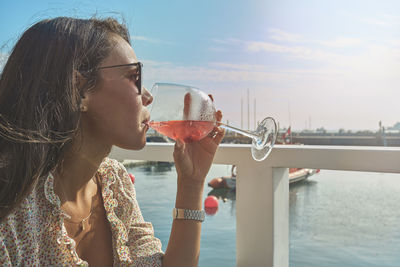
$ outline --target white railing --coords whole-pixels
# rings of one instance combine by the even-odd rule
[[[377,172],[400,173],[400,148],[366,147],[320,146],[276,145],[269,157],[264,162],[257,162],[252,159],[249,145],[229,145],[220,145],[214,160],[215,164],[237,164],[236,214],[237,226],[236,234],[237,266],[243,267],[256,266],[287,267],[289,263],[289,200],[288,167],[299,167],[319,169]],[[157,161],[173,161],[172,155],[173,145],[164,143],[150,143],[142,151],[130,151],[114,148],[110,157],[120,160],[129,159],[135,159]]]

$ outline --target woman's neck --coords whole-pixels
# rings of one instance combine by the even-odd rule
[[[66,152],[60,166],[57,167],[54,174],[55,180],[55,191],[60,198],[61,203],[68,201],[78,203],[85,199],[90,198],[97,190],[97,186],[94,177],[102,161],[109,153],[111,149],[111,146],[107,147],[89,143],[79,143],[79,147],[74,142]]]

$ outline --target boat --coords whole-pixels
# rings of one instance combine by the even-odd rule
[[[231,175],[229,176],[224,176],[215,178],[211,180],[207,185],[215,189],[225,188],[230,189],[235,189],[236,187],[236,166],[234,165],[232,165],[231,171]]]
[[[208,184],[208,186],[212,187],[214,189],[226,188],[227,189],[235,189],[236,187],[236,177],[234,176],[224,176],[222,177],[218,177],[211,180]]]
[[[289,184],[291,184],[299,182],[304,180],[315,174],[320,172],[320,169],[299,168],[289,168]],[[279,144],[288,145],[293,144],[292,139],[291,125],[289,127],[285,133],[281,136],[280,140],[275,143]],[[302,144],[298,144],[296,145],[300,145]]]
[[[290,168],[289,171],[289,184],[290,184],[302,181],[317,173],[321,172],[320,171],[319,169],[298,168]]]
[[[236,167],[234,164],[232,167],[231,174],[232,175],[228,176],[217,177],[211,180],[208,184],[208,186],[212,187],[214,189],[226,188],[227,189],[235,189],[236,187]],[[299,182],[305,180],[311,176],[315,174],[320,172],[320,170],[318,169],[300,168],[289,168],[289,184],[291,184]]]

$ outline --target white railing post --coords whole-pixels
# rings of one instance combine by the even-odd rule
[[[289,267],[289,173],[288,168],[273,168],[274,192],[274,246],[273,267]]]
[[[251,266],[288,267],[288,251],[289,247],[288,242],[289,221],[288,212],[288,172],[286,168],[273,168],[264,162],[261,163],[250,160],[245,162],[241,161],[237,166],[237,178],[236,198],[237,242],[237,266],[244,267]]]

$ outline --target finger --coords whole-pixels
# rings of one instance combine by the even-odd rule
[[[213,102],[214,100],[212,94],[208,94],[208,95]]]
[[[180,157],[184,154],[185,144],[179,139],[177,139],[175,145],[173,154],[174,158],[178,158]]]
[[[219,111],[216,111],[215,115],[217,123],[218,122],[220,122],[222,118],[223,115],[222,114],[221,110],[217,110]]]
[[[218,127],[217,129],[217,133],[215,137],[214,136],[214,140],[218,145],[221,142],[224,137],[225,133],[225,129]]]
[[[191,105],[191,97],[190,93],[186,93],[184,97],[184,106],[183,115],[185,120],[187,120],[189,118]]]
[[[221,141],[225,134],[225,130],[223,128],[219,127],[214,127],[214,129],[209,133],[208,138],[209,138],[217,142],[218,144]]]
[[[213,139],[217,134],[218,133],[216,129],[218,129],[216,127],[214,128],[213,129],[208,135],[209,138]]]

